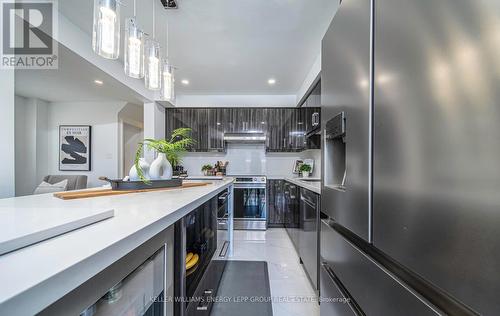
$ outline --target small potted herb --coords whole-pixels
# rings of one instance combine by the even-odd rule
[[[302,164],[299,169],[299,170],[302,174],[303,177],[308,178],[312,169],[312,167],[310,165],[306,164]]]
[[[209,176],[211,171],[213,170],[213,166],[209,164],[206,164],[202,166],[201,170],[205,176]]]

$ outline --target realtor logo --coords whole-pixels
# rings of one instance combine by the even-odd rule
[[[1,38],[2,47],[0,59],[1,60],[0,67],[6,69],[56,69],[58,65],[57,50],[57,43],[54,39],[57,28],[57,14],[56,1],[52,0],[27,0],[23,1],[1,0],[1,6],[2,27]]]

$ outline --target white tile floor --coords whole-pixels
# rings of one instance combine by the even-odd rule
[[[316,297],[313,288],[300,264],[299,259],[294,247],[285,230],[276,228],[265,231],[234,231],[234,253],[230,260],[240,260],[267,261],[269,271],[271,294],[274,300],[278,300],[280,302],[273,302],[273,312],[274,316],[315,316],[319,315],[319,307],[318,303],[314,301]]]

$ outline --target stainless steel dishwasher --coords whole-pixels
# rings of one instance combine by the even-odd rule
[[[319,236],[319,195],[311,191],[302,188],[300,192],[299,231],[299,240],[298,245],[300,257],[307,274],[311,281],[316,292],[319,290],[318,284],[319,252],[319,246],[318,242]]]

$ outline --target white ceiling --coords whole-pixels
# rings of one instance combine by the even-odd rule
[[[20,96],[36,98],[52,102],[73,101],[106,101],[117,100],[126,101],[138,104],[142,104],[142,97],[137,94],[125,85],[118,81],[59,43],[58,49],[59,65],[58,70],[15,70],[15,93]],[[103,85],[99,86],[94,83],[95,79],[103,81]]]
[[[338,6],[338,0],[179,0],[179,10],[164,10],[159,0],[137,0],[137,18],[140,25],[147,33],[152,33],[152,3],[156,4],[156,37],[162,43],[162,47],[166,46],[166,24],[169,20],[169,50],[170,60],[179,68],[177,74],[177,94],[295,94],[303,81],[320,50],[320,42]],[[59,0],[59,11],[84,31],[91,35],[93,12],[93,0]],[[121,11],[123,29],[124,18],[132,16],[133,0],[125,0],[125,5]],[[269,86],[267,82],[268,78],[275,78],[277,82],[274,86]],[[180,79],[189,79],[190,84],[186,87],[180,84]]]

